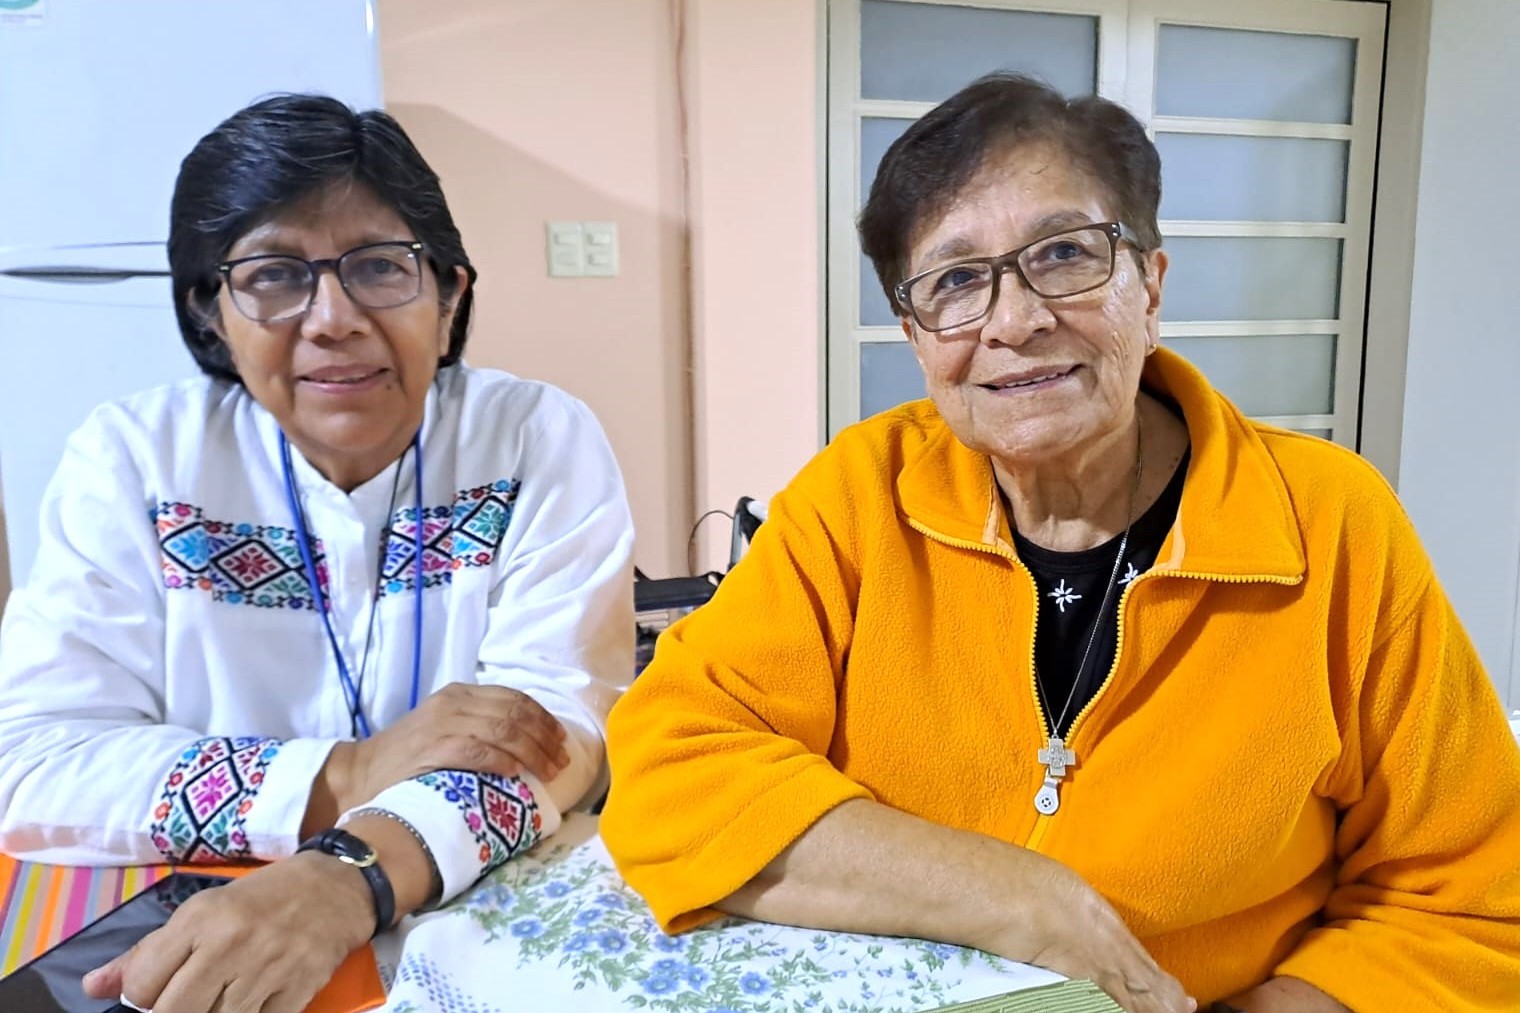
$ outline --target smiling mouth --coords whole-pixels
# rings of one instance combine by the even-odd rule
[[[301,379],[307,382],[325,385],[358,385],[374,379],[386,371],[381,368],[365,369],[361,372],[332,372],[322,371],[304,376]]]
[[[1060,369],[1039,375],[1001,383],[991,383],[977,384],[982,388],[991,391],[1010,390],[1035,386],[1066,377],[1075,371],[1076,366],[1071,366],[1064,369]]]

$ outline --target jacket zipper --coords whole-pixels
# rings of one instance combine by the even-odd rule
[[[1043,732],[1054,735],[1051,720],[1040,701],[1037,683],[1035,648],[1039,617],[1038,591],[1031,573],[1016,553],[983,543],[949,537],[932,530],[909,517],[908,522],[912,528],[925,536],[945,544],[1001,557],[1010,561],[1030,582],[1036,592],[1031,628],[1029,655],[1029,692],[1036,713],[1040,718]],[[1038,851],[1038,842],[1043,836],[1050,817],[1040,813],[1024,847]]]
[[[1269,583],[1292,586],[1301,582],[1301,578],[1283,577],[1265,574],[1249,575],[1230,575],[1196,571],[1151,569],[1138,576],[1125,587],[1118,604],[1115,652],[1108,672],[1098,689],[1074,719],[1065,740],[1074,751],[1081,725],[1107,689],[1118,667],[1124,644],[1126,605],[1132,589],[1142,581],[1155,577],[1173,577],[1198,579],[1224,583]],[[1033,584],[1033,576],[1015,553],[982,543],[948,537],[909,517],[908,525],[921,534],[947,545],[998,556],[1010,560]],[[1036,713],[1040,716],[1043,730],[1050,735],[1055,734],[1050,719],[1039,699],[1036,678],[1035,639],[1038,627],[1038,598],[1036,598],[1030,639],[1030,690]],[[1024,846],[1037,853],[1054,815],[1039,814]]]
[[[1084,720],[1097,704],[1109,686],[1118,667],[1124,645],[1126,605],[1132,590],[1144,580],[1162,577],[1190,578],[1225,583],[1269,583],[1292,586],[1301,583],[1299,579],[1264,574],[1240,576],[1194,571],[1150,569],[1139,575],[1126,586],[1118,603],[1115,650],[1109,671],[1095,693],[1074,718],[1065,741],[1072,750],[1076,751],[1077,737]],[[1039,814],[1025,847],[1037,853],[1054,815]]]

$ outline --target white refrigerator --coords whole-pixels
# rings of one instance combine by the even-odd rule
[[[0,478],[12,585],[23,584],[35,553],[40,497],[57,464],[65,439],[97,403],[193,374],[197,370],[182,343],[173,316],[165,250],[169,201],[179,162],[198,139],[228,115],[260,96],[282,91],[326,92],[362,109],[382,105],[374,0],[260,0],[251,4],[200,0],[11,0],[0,23]],[[0,572],[0,601],[5,593],[6,575]]]

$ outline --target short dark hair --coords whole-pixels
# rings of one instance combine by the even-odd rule
[[[182,162],[171,202],[168,253],[175,311],[185,344],[201,369],[211,377],[241,383],[226,345],[210,324],[211,301],[223,280],[217,268],[240,237],[286,208],[330,186],[347,182],[362,184],[395,209],[425,248],[444,298],[455,293],[457,267],[464,267],[471,284],[459,299],[446,354],[439,359],[439,367],[455,363],[462,353],[469,327],[475,276],[436,175],[396,120],[381,110],[358,112],[335,98],[312,94],[280,94],[257,102],[232,115],[200,140]],[[195,312],[189,303],[191,295],[204,312]]]
[[[1079,168],[1103,185],[1116,216],[1133,231],[1145,251],[1161,246],[1157,217],[1161,188],[1159,155],[1141,123],[1121,105],[1095,96],[1068,99],[1052,87],[1022,74],[994,73],[978,79],[917,120],[885,151],[857,225],[862,249],[871,260],[893,310],[900,316],[906,313],[893,288],[906,277],[911,237],[925,220],[942,212],[989,158],[1025,144],[1044,142],[1060,146]]]

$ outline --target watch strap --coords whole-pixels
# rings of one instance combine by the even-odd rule
[[[358,870],[363,876],[371,892],[376,916],[374,936],[388,930],[395,920],[396,909],[394,891],[389,878],[379,864],[375,850],[357,836],[343,829],[333,828],[324,831],[302,843],[297,852],[315,851],[332,856]]]

